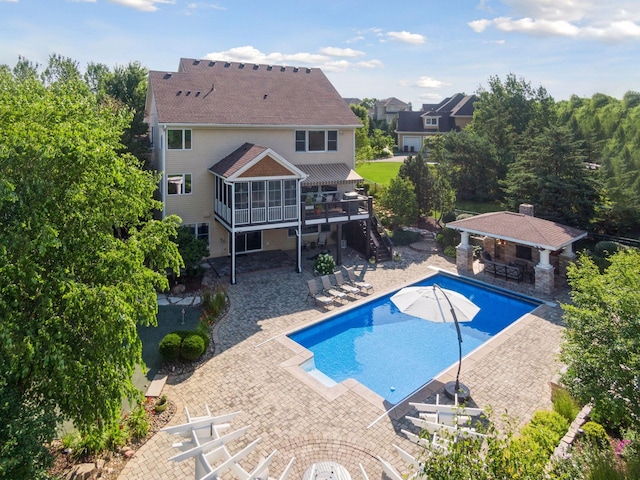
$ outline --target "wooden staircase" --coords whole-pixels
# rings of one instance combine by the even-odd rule
[[[371,221],[371,228],[369,237],[367,239],[367,225],[366,221],[353,222],[349,225],[350,241],[349,246],[353,248],[369,258],[374,257],[377,263],[391,260],[393,257],[393,246],[391,241],[382,227],[377,217],[372,214]]]

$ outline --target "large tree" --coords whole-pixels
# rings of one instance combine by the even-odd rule
[[[640,256],[639,250],[629,249],[620,251],[609,258],[611,265],[602,273],[587,255],[581,256],[578,263],[569,266],[567,272],[571,289],[572,304],[563,305],[565,321],[567,325],[561,359],[569,366],[563,380],[575,397],[584,402],[593,402],[603,419],[614,425],[629,426],[637,430],[640,426],[640,329]]]
[[[517,211],[520,203],[529,203],[535,206],[536,216],[568,225],[582,227],[588,225],[594,213],[594,206],[598,199],[598,192],[591,172],[585,168],[582,142],[575,140],[572,132],[567,127],[545,128],[540,134],[530,140],[528,148],[521,153],[518,158],[510,167],[504,184],[505,204],[509,210]]]
[[[429,215],[433,209],[434,203],[434,184],[435,180],[434,175],[430,172],[429,167],[421,153],[419,153],[414,156],[408,156],[404,161],[398,172],[399,176],[410,181],[413,185],[418,206],[420,213]]]
[[[166,270],[178,271],[182,264],[176,245],[172,241],[180,219],[151,220],[152,211],[161,207],[153,198],[158,178],[142,170],[136,158],[121,152],[120,137],[131,120],[131,114],[110,104],[101,103],[82,80],[71,74],[67,64],[56,56],[42,82],[28,74],[15,77],[7,67],[0,67],[0,334],[0,409],[5,427],[0,429],[0,476],[7,478],[35,478],[46,462],[42,444],[54,438],[56,422],[69,418],[81,431],[112,424],[119,416],[123,398],[139,399],[141,394],[130,381],[136,364],[142,364],[141,345],[135,326],[154,324],[157,311],[156,290],[167,288]]]

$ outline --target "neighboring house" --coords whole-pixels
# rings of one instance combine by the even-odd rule
[[[361,99],[357,98],[346,97],[342,99],[349,105],[353,104],[356,105],[361,105],[359,104],[363,101]]]
[[[398,145],[400,150],[406,152],[419,152],[422,148],[424,140],[429,136],[454,131],[459,131],[463,129],[472,121],[474,106],[476,99],[475,95],[464,95],[459,93],[443,100],[438,104],[423,104],[422,109],[416,112],[410,111],[399,112],[396,132],[398,136]]]
[[[182,58],[177,72],[150,71],[146,110],[152,144],[152,163],[162,175],[159,190],[164,207],[162,215],[178,214],[198,237],[208,240],[211,257],[229,256],[231,264],[231,283],[235,283],[235,260],[237,254],[276,249],[297,250],[297,270],[301,272],[301,249],[307,244],[328,237],[329,243],[342,245],[341,239],[369,255],[371,229],[371,199],[354,194],[355,184],[363,179],[355,173],[355,132],[361,123],[322,72],[318,69],[187,59]],[[340,247],[336,251],[340,262]]]
[[[412,107],[410,103],[406,103],[394,97],[392,97],[385,99],[376,101],[373,108],[371,115],[374,120],[379,121],[384,120],[389,124],[394,118],[398,118],[399,113],[410,111]]]

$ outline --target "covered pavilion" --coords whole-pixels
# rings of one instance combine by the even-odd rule
[[[587,236],[587,232],[582,230],[539,218],[533,215],[533,205],[522,204],[519,213],[505,211],[487,213],[447,223],[446,226],[461,233],[461,241],[457,248],[457,268],[462,271],[473,271],[473,247],[470,242],[470,235],[481,237],[486,260],[498,265],[510,266],[531,272],[531,278],[535,284],[535,290],[547,294],[552,294],[555,284],[555,274],[565,274],[567,264],[575,259],[576,255],[573,251],[573,243]]]

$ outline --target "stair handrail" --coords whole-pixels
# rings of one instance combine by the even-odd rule
[[[374,234],[381,240],[382,244],[381,246],[385,248],[391,258],[393,258],[393,245],[390,239],[378,218],[376,214],[372,211],[370,215],[371,217],[372,227],[376,233]],[[378,249],[376,249],[375,256],[378,261]]]

